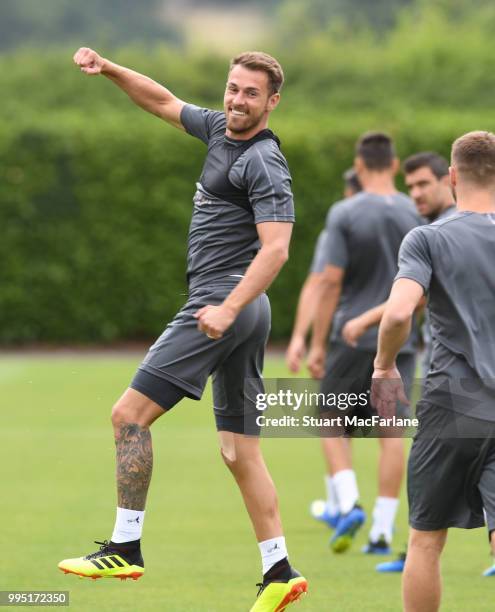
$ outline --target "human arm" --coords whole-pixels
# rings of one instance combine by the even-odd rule
[[[298,372],[306,352],[306,338],[314,319],[315,305],[317,301],[320,287],[321,274],[325,264],[325,247],[326,231],[324,228],[320,233],[317,240],[308,276],[300,292],[292,334],[286,353],[286,361],[289,368],[292,372]]]
[[[347,344],[353,347],[357,346],[359,338],[363,335],[372,327],[379,325],[381,321],[386,308],[387,302],[383,302],[377,306],[368,310],[354,318],[346,322],[342,329],[342,337]],[[419,302],[415,310],[416,315],[419,316],[424,308],[425,304],[424,295]]]
[[[288,258],[288,252],[293,223],[276,222],[257,223],[257,230],[261,245],[260,249],[246,271],[245,275],[239,283],[227,297],[222,304],[218,306],[208,305],[197,311],[194,316],[198,319],[198,328],[214,339],[220,338],[235,320],[243,308],[269,287]]]
[[[337,306],[339,302],[346,269],[349,263],[348,230],[348,221],[345,207],[340,202],[331,207],[327,216],[324,239],[321,250],[321,257],[319,263],[319,267],[322,271],[319,290],[316,301],[312,333],[311,346],[308,357],[308,367],[312,376],[316,378],[322,378],[324,374],[327,338]]]
[[[321,276],[320,285],[315,310],[311,346],[308,357],[308,368],[311,374],[315,378],[322,378],[324,374],[327,340],[332,321],[340,298],[345,271],[345,269],[334,265],[327,265],[324,270]]]
[[[410,332],[413,313],[423,301],[423,297],[429,288],[432,274],[432,265],[430,247],[426,234],[428,230],[423,227],[411,231],[403,241],[399,254],[399,271],[395,281],[380,325],[378,337],[378,349],[374,364],[374,372],[372,378],[371,401],[381,416],[390,416],[394,414],[397,400],[407,402],[403,386],[395,361],[400,349],[406,341]]]
[[[184,129],[180,119],[182,109],[186,103],[178,98],[167,89],[158,83],[146,76],[114,63],[107,59],[102,57],[92,49],[83,47],[76,52],[73,58],[75,64],[79,66],[84,73],[90,75],[96,75],[101,74],[113,82],[127,94],[135,104],[147,111],[159,117],[178,129]]]
[[[314,318],[315,305],[321,285],[320,284],[322,273],[310,272],[301,290],[298,302],[295,320],[289,345],[286,352],[286,363],[290,370],[295,373],[299,371],[301,363],[306,350],[306,338]]]
[[[356,347],[359,339],[368,329],[379,324],[382,318],[386,305],[386,301],[377,306],[346,322],[342,329],[342,336],[345,342],[352,347]]]
[[[379,327],[378,348],[374,363],[374,371],[372,379],[371,402],[381,416],[390,416],[394,415],[397,401],[408,403],[399,372],[396,366],[396,358],[401,348],[406,341],[410,333],[413,314],[423,296],[423,287],[415,281],[408,278],[400,278],[394,284]]]

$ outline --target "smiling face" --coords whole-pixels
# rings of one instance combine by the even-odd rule
[[[452,203],[453,199],[450,190],[448,176],[438,179],[429,167],[425,166],[405,175],[405,180],[410,196],[415,202],[418,212],[422,216],[429,218],[436,218],[447,204]]]
[[[267,126],[269,113],[278,105],[280,94],[272,93],[268,75],[263,70],[252,70],[240,65],[234,65],[229,74],[224,97],[224,107],[227,123],[227,136],[237,139],[246,140],[252,137]]]

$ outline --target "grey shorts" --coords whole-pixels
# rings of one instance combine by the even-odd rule
[[[262,375],[264,352],[270,329],[270,307],[267,295],[262,294],[244,308],[233,324],[219,340],[210,339],[198,329],[198,323],[193,314],[205,305],[220,305],[235,285],[229,284],[198,288],[192,290],[186,303],[151,348],[140,366],[131,386],[146,395],[167,410],[184,396],[200,400],[209,376],[213,375],[213,389],[214,411],[218,428],[243,434],[245,430],[244,422],[247,413],[257,415],[256,407],[245,395],[245,380],[249,379],[250,390],[249,397],[254,397],[257,392],[263,392]],[[260,388],[254,389],[258,382]]]
[[[489,532],[495,529],[495,423],[471,418],[420,400],[417,406],[416,416],[419,420],[419,427],[413,442],[408,463],[408,481],[409,521],[412,528],[425,531],[432,531],[454,527],[469,529],[481,527],[485,524],[483,508],[486,512]]]
[[[322,382],[321,389],[322,393],[343,393],[366,394],[370,397],[371,379],[374,369],[374,364],[375,353],[356,349],[347,345],[338,343],[332,343],[329,348],[325,370],[325,376]],[[415,373],[416,357],[414,353],[401,353],[397,359],[397,366],[403,380],[406,394],[409,398]],[[340,413],[346,415],[354,415],[365,418],[376,413],[369,402],[365,405]],[[399,404],[396,417],[406,417],[410,415],[410,408],[403,404]]]

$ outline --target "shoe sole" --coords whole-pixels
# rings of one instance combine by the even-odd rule
[[[124,574],[102,575],[89,575],[83,574],[79,572],[61,567],[58,568],[65,574],[73,574],[78,576],[81,578],[89,578],[93,580],[104,578],[120,578],[121,580],[125,580],[129,578],[136,581],[145,573],[143,572],[133,572],[129,574]]]
[[[279,605],[275,608],[274,612],[283,612],[287,606],[299,600],[302,596],[306,594],[308,590],[308,582],[304,579],[300,579],[292,585],[291,590],[287,594]]]

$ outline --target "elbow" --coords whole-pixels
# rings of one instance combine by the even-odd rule
[[[280,249],[279,256],[279,261],[281,262],[281,266],[283,266],[289,259],[289,253],[288,248],[284,247]]]
[[[333,279],[328,278],[324,278],[321,282],[321,289],[322,293],[329,294],[336,294],[340,293],[342,286],[341,281]]]
[[[387,316],[387,322],[389,327],[397,329],[405,326],[411,324],[412,315],[413,313],[408,309],[401,309],[391,312],[389,312]]]
[[[272,252],[277,265],[278,265],[279,269],[283,267],[284,264],[288,261],[289,257],[289,251],[287,245],[275,245]]]

